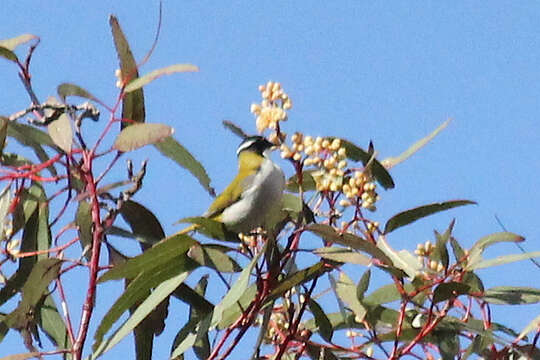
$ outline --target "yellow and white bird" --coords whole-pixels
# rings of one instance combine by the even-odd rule
[[[251,136],[244,139],[237,149],[238,167],[238,173],[234,179],[214,201],[203,215],[204,216],[224,223],[228,230],[239,233],[246,233],[260,226],[264,226],[267,216],[280,205],[285,184],[284,174],[280,167],[270,159],[270,154],[274,145],[261,136]],[[194,225],[180,231],[181,235],[193,230],[198,226]]]

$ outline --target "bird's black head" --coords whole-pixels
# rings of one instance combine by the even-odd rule
[[[265,150],[269,149],[274,145],[262,136],[250,136],[245,138],[239,146],[237,150],[237,157],[242,152],[248,150],[256,153],[262,156]]]

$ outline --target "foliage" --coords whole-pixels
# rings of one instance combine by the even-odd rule
[[[15,114],[0,118],[0,142],[3,188],[0,194],[1,275],[4,285],[0,291],[0,305],[20,299],[14,310],[0,314],[0,342],[9,331],[18,331],[28,352],[6,358],[21,359],[59,354],[68,359],[99,358],[129,334],[134,332],[136,359],[151,359],[155,337],[163,331],[170,306],[190,309],[185,325],[169,324],[177,334],[171,348],[171,357],[179,359],[191,351],[200,359],[232,358],[235,347],[250,341],[251,359],[336,359],[359,358],[377,359],[422,358],[464,359],[475,353],[485,358],[504,358],[513,354],[538,358],[539,316],[518,334],[490,318],[491,304],[519,305],[540,302],[540,289],[502,286],[486,289],[475,270],[540,256],[538,252],[484,259],[485,249],[499,242],[522,242],[524,238],[506,231],[481,238],[469,249],[464,249],[453,235],[454,223],[413,252],[393,249],[386,238],[392,231],[435,213],[474,203],[467,200],[453,200],[419,206],[392,216],[383,226],[369,218],[378,203],[377,185],[389,191],[395,184],[388,170],[417,151],[448,125],[447,121],[398,157],[379,161],[372,143],[365,150],[350,139],[312,137],[298,132],[288,137],[282,130],[293,103],[278,83],[270,82],[260,87],[262,102],[252,106],[257,128],[280,148],[292,171],[281,209],[272,215],[271,225],[248,234],[235,234],[216,221],[199,216],[182,220],[196,226],[197,233],[166,236],[157,216],[131,198],[141,189],[147,166],[145,162],[137,172],[129,162],[125,180],[113,181],[110,173],[122,155],[151,144],[195,177],[211,195],[210,179],[200,162],[172,136],[173,130],[169,125],[146,123],[143,86],[161,76],[198,69],[190,64],[176,64],[139,76],[137,64],[116,18],[111,16],[110,25],[119,60],[118,97],[111,107],[74,83],[58,85],[58,97],[40,103],[32,87],[29,65],[40,38],[27,34],[0,42],[0,56],[16,65],[32,105]],[[80,270],[87,278],[86,299],[78,322],[71,315],[75,310],[64,295],[65,274]],[[125,288],[100,320],[92,314],[101,283],[121,279]],[[140,242],[141,254],[130,258],[110,244],[111,237],[130,237]],[[87,120],[101,121],[103,110],[108,114],[96,143],[88,144],[82,125]],[[219,280],[226,281],[227,291],[215,305],[207,296],[208,286]],[[380,271],[388,281],[382,287],[371,282],[372,273]],[[46,334],[54,349],[43,350],[39,334]],[[28,43],[27,57],[22,61],[14,51]],[[67,258],[65,253],[79,244],[79,258]],[[230,122],[225,127],[242,137],[246,132]],[[194,288],[184,282],[196,274],[201,277]],[[26,159],[19,149],[30,149],[36,158]],[[91,320],[99,324],[94,334],[88,334]],[[110,148],[103,146],[105,137],[115,137]],[[363,276],[355,278],[352,270],[363,269]],[[81,104],[73,103],[74,96],[88,101]],[[122,228],[120,218],[130,227]],[[22,119],[29,114],[29,124]]]

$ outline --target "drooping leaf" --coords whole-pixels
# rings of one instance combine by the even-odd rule
[[[189,64],[175,64],[167,67],[155,70],[138,78],[134,79],[127,84],[124,89],[125,92],[128,93],[143,87],[147,84],[164,75],[169,75],[174,73],[189,72],[195,72],[199,70],[197,66]]]
[[[531,304],[540,302],[540,289],[528,287],[500,286],[486,289],[482,298],[489,303],[505,305],[512,305]]]
[[[333,330],[332,325],[329,320],[324,311],[321,307],[316,301],[311,298],[308,298],[308,303],[315,320],[315,322],[318,328],[319,333],[324,340],[331,342],[333,334]]]
[[[14,233],[16,233],[20,227],[24,227],[20,250],[22,253],[48,249],[50,244],[50,232],[48,226],[44,220],[47,209],[39,210],[37,204],[41,201],[46,201],[44,192],[42,187],[37,184],[33,184],[29,189],[23,189],[20,194],[21,198],[18,209],[19,215],[14,217],[13,224]],[[0,288],[0,305],[4,303],[17,293],[25,283],[34,266],[38,259],[46,258],[47,254],[42,254],[20,258],[18,269],[8,280],[4,286]]]
[[[362,149],[351,142],[343,139],[341,139],[342,147],[344,147],[346,150],[347,157],[355,161],[361,161],[365,167],[370,161],[371,165],[371,170],[374,177],[381,186],[385,189],[391,189],[395,187],[394,181],[384,166],[377,160],[372,158],[372,154]]]
[[[98,102],[97,98],[93,96],[90,92],[75,84],[69,83],[61,83],[57,88],[57,92],[59,96],[64,102],[68,96],[76,96]]]
[[[131,228],[134,235],[142,238],[149,243],[155,243],[165,237],[165,233],[162,226],[156,216],[148,209],[142,205],[132,200],[129,200],[124,203],[120,209],[120,213],[122,217]]]
[[[68,335],[65,323],[52,296],[47,295],[40,309],[39,323],[41,328],[54,345],[60,348],[69,348],[71,345]]]
[[[206,299],[198,294],[194,289],[185,284],[182,284],[174,291],[173,295],[180,300],[189,305],[200,313],[209,314],[213,309],[214,305]]]
[[[3,116],[0,116],[0,154],[4,152],[3,151],[7,134],[7,130],[9,121],[9,119]]]
[[[152,123],[146,123],[142,124],[133,124],[133,125],[123,129],[117,137],[112,148],[124,152],[132,151],[147,145],[154,144],[164,141],[167,138],[174,132],[173,128],[164,124]]]
[[[130,259],[124,263],[118,265],[101,276],[98,281],[101,282],[125,278],[134,278],[144,271],[153,271],[173,259],[187,252],[190,247],[197,243],[194,239],[185,235],[173,235],[159,243],[142,254]]]
[[[417,220],[428,216],[438,212],[465,205],[476,204],[475,202],[467,200],[456,200],[452,201],[448,201],[439,203],[435,203],[418,207],[398,213],[388,220],[386,224],[385,223],[384,233],[387,234],[398,228],[409,224]]]
[[[113,347],[126,336],[150,313],[184,281],[190,273],[184,272],[169,279],[161,283],[141,304],[131,315],[114,333],[107,341],[102,342],[91,356],[91,359],[95,359]]]
[[[242,269],[237,262],[227,255],[225,250],[222,248],[210,245],[194,245],[188,252],[188,256],[200,265],[209,267],[223,273],[240,272]]]
[[[339,278],[339,279],[336,283],[336,292],[338,297],[352,310],[355,315],[356,322],[362,322],[367,313],[367,310],[359,300],[356,294],[356,286],[352,280],[343,272],[341,272]]]
[[[323,258],[338,262],[344,263],[348,263],[360,265],[367,266],[371,263],[371,259],[364,255],[350,249],[339,247],[324,247],[317,249],[313,250],[313,253]]]
[[[78,234],[82,249],[88,248],[89,250],[85,252],[85,257],[90,260],[92,251],[91,246],[92,246],[93,236],[92,234],[93,226],[91,211],[91,207],[90,203],[84,200],[81,200],[77,210],[75,222],[78,228]]]
[[[62,260],[54,258],[47,258],[39,261],[35,264],[27,278],[21,290],[22,298],[15,310],[6,316],[5,323],[8,327],[18,329],[24,329],[28,327],[28,324],[34,323],[34,318],[35,308],[42,299],[48,289],[50,282],[57,278],[61,266]]]
[[[177,141],[172,137],[165,138],[165,140],[154,145],[163,155],[169,158],[188,171],[194,176],[208,193],[213,196],[215,195],[215,191],[210,185],[210,179],[206,171],[200,162],[186,149]]]
[[[127,40],[120,26],[117,18],[111,15],[109,21],[117,54],[120,62],[121,81],[125,85],[139,76],[136,62]],[[144,93],[142,87],[124,95],[122,103],[122,119],[129,119],[136,123],[145,123],[145,114]],[[121,130],[133,123],[124,121],[121,124]]]
[[[490,246],[497,243],[502,242],[519,242],[524,241],[524,237],[508,232],[499,232],[483,237],[476,242],[469,251],[469,255],[467,263],[465,267],[466,270],[474,269],[476,265],[482,261],[482,255],[485,249]]]
[[[432,140],[436,136],[444,129],[446,128],[452,119],[448,119],[445,121],[431,133],[418,141],[397,157],[392,157],[388,158],[383,161],[388,167],[392,167],[406,160]]]
[[[456,282],[451,281],[451,282],[442,283],[435,288],[433,298],[433,302],[436,303],[447,300],[454,297],[458,297],[460,295],[468,294],[470,291],[470,286],[464,283]]]

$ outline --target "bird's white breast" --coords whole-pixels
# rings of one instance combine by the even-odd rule
[[[285,183],[284,175],[279,166],[268,159],[264,159],[258,172],[249,187],[244,191],[240,200],[223,211],[221,221],[227,225],[231,230],[238,232],[247,232],[259,226],[262,226],[268,213],[280,205]]]

